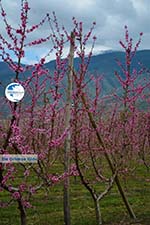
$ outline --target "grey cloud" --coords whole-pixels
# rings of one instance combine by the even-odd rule
[[[71,31],[72,27],[72,17],[75,16],[79,21],[83,21],[86,33],[93,21],[96,21],[96,27],[94,32],[97,37],[97,46],[102,46],[110,48],[115,49],[119,48],[118,42],[124,35],[124,25],[128,25],[131,34],[134,40],[138,40],[138,35],[142,30],[145,34],[142,43],[142,48],[149,48],[150,28],[149,23],[149,19],[150,5],[149,0],[97,0],[40,0],[42,1],[29,0],[29,4],[31,8],[29,16],[29,25],[36,23],[42,19],[47,12],[52,13],[52,11],[55,11],[60,25],[64,25],[67,29]],[[2,0],[3,4],[7,11],[9,17],[9,21],[13,24],[17,26],[19,17],[20,0]],[[49,26],[42,27],[44,28],[33,35],[33,39],[37,36],[46,35],[49,33]]]

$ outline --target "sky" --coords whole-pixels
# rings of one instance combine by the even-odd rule
[[[29,27],[33,24],[37,23],[48,13],[52,14],[53,10],[56,13],[58,20],[60,26],[64,26],[70,32],[72,28],[72,19],[73,15],[78,21],[83,21],[85,33],[89,30],[93,22],[96,22],[96,26],[93,35],[97,36],[96,44],[94,50],[94,55],[106,50],[122,50],[119,44],[119,40],[123,40],[124,36],[124,26],[127,25],[134,42],[138,40],[140,32],[143,32],[142,43],[141,41],[140,49],[150,49],[150,27],[149,23],[150,1],[148,0],[39,0],[28,0],[30,8],[29,17]],[[7,16],[9,22],[12,26],[17,27],[19,23],[19,13],[21,0],[2,0],[3,7],[6,9]],[[39,46],[30,50],[28,49],[22,63],[30,64],[35,63],[41,57],[45,55],[50,49],[50,43],[48,43],[43,46]],[[29,37],[29,40],[33,40],[37,38],[48,36],[50,31],[48,26],[46,24],[38,31],[34,33],[32,37]],[[2,18],[0,18],[1,29],[0,32],[1,34],[6,35],[4,30]],[[53,52],[47,60],[49,61],[55,58],[55,56]],[[68,50],[67,46],[64,52],[64,57]],[[89,42],[88,48],[90,48],[91,42]]]

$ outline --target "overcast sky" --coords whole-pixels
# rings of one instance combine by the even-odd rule
[[[138,40],[139,35],[140,31],[144,33],[141,44],[140,49],[150,49],[150,27],[149,22],[150,16],[150,0],[29,0],[29,5],[31,9],[29,15],[29,24],[36,23],[42,19],[46,13],[52,13],[54,10],[59,20],[60,25],[64,25],[67,29],[71,31],[72,27],[72,17],[75,16],[78,21],[82,21],[84,25],[85,30],[89,29],[93,21],[97,22],[96,23],[96,27],[94,33],[97,37],[95,49],[95,53],[98,53],[102,50],[121,50],[121,49],[118,43],[120,39],[123,39],[124,31],[124,26],[127,25],[130,33],[134,41]],[[6,10],[9,21],[12,25],[16,26],[19,22],[19,14],[20,4],[21,0],[2,0],[3,5]],[[31,63],[36,61],[40,56],[45,55],[50,47],[49,43],[47,46],[37,48],[32,50],[32,54],[28,51],[23,63]],[[32,38],[36,37],[41,37],[45,36],[49,33],[49,29],[45,26],[38,32],[36,32]],[[1,33],[5,32],[4,31],[1,25]],[[53,53],[50,58],[53,59]],[[0,22],[2,26],[2,18]]]

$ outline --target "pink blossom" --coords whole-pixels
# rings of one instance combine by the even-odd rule
[[[24,176],[29,176],[30,172],[27,168],[24,173]]]
[[[17,191],[13,193],[12,196],[13,198],[17,200],[17,199],[21,199],[19,198],[21,197],[19,191],[18,193]]]
[[[20,192],[24,192],[26,189],[26,184],[21,184],[19,187]]]
[[[32,206],[29,201],[23,200],[22,203],[25,208],[32,208]]]

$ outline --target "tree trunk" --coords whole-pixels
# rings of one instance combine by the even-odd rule
[[[101,225],[102,223],[102,218],[100,208],[99,201],[96,199],[94,199],[95,207],[96,219],[97,225]]]
[[[65,128],[68,129],[68,133],[65,141],[64,152],[64,172],[68,174],[69,174],[70,160],[70,155],[71,137],[71,129],[70,131],[71,125],[70,126],[71,116],[72,98],[72,94],[73,72],[73,68],[74,50],[74,33],[72,32],[71,34],[70,49],[68,67],[68,84],[66,96],[67,97],[66,101],[66,105],[65,124]],[[64,181],[64,221],[65,225],[71,225],[70,210],[70,196],[69,191],[70,187],[69,176],[67,176]]]
[[[26,214],[25,210],[21,202],[21,200],[18,200],[18,208],[20,211],[20,217],[21,221],[20,225],[27,225]]]
[[[125,192],[121,184],[118,176],[116,176],[115,179],[115,181],[117,185],[119,191],[124,203],[129,214],[132,219],[136,219],[135,213],[134,212],[129,202],[127,197],[126,196]]]

